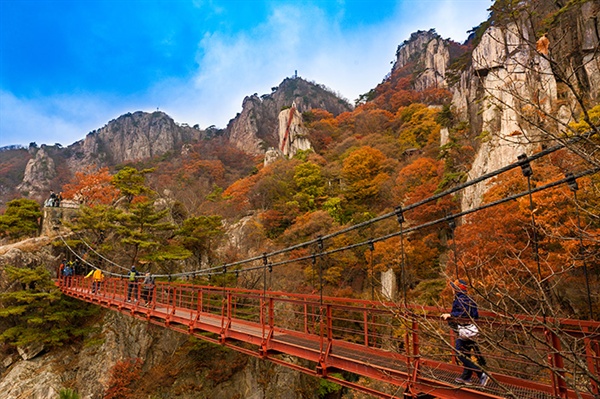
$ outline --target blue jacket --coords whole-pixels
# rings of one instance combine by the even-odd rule
[[[478,319],[478,309],[477,305],[474,300],[465,293],[461,291],[456,291],[450,314],[452,317]]]

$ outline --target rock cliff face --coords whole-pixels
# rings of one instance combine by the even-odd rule
[[[162,112],[147,113],[139,111],[132,114],[128,113],[110,122],[102,128],[88,134],[84,140],[68,146],[71,154],[69,162],[73,169],[78,170],[84,165],[113,165],[150,158],[164,154],[170,151],[178,150],[184,144],[200,137],[201,131],[185,126],[179,126],[169,116]]]
[[[446,75],[446,70],[450,61],[449,41],[443,39],[433,30],[428,31],[420,31],[412,34],[410,39],[404,42],[404,44],[398,47],[396,54],[396,61],[392,71],[408,66],[411,64],[417,75],[414,84],[414,90],[423,90],[427,88],[434,87],[447,88]]]
[[[242,112],[229,122],[226,130],[231,141],[239,149],[255,155],[262,155],[270,147],[277,147],[279,142],[278,127],[278,117],[282,108],[291,106],[292,102],[296,102],[296,109],[301,113],[316,108],[325,109],[335,115],[351,110],[351,106],[336,95],[322,87],[299,78],[286,78],[270,95],[264,95],[260,97],[256,94],[245,98],[242,107]]]
[[[41,202],[47,199],[51,189],[57,190],[69,181],[74,172],[83,171],[87,166],[94,165],[98,167],[106,166],[111,167],[121,164],[146,159],[181,150],[184,145],[203,137],[204,132],[186,125],[180,125],[164,113],[159,111],[151,113],[139,112],[129,113],[109,122],[103,127],[91,133],[84,139],[65,148],[54,146],[29,147],[29,152],[31,156],[25,168],[22,180],[16,188],[20,195]],[[9,198],[12,188],[0,186],[0,203]],[[8,164],[17,165],[13,160],[8,159]],[[16,149],[12,152],[17,153],[24,150]],[[8,157],[10,151],[6,150],[4,155]],[[18,171],[11,171],[12,174],[18,175]],[[5,191],[7,196],[1,196]]]
[[[103,127],[88,134],[84,139],[64,148],[52,148],[52,152],[48,153],[44,146],[31,148],[33,158],[28,162],[22,182],[17,187],[22,195],[42,202],[52,188],[63,186],[74,172],[81,171],[92,165],[99,167],[117,165],[151,158],[171,152],[178,152],[187,144],[207,136],[206,132],[177,123],[165,113],[157,111],[152,113],[139,112],[129,113],[109,122]],[[269,147],[278,147],[279,138],[278,125],[278,116],[281,110],[295,102],[297,111],[301,113],[314,108],[323,108],[336,115],[352,108],[346,101],[322,86],[297,78],[286,79],[270,94],[259,97],[255,94],[244,99],[242,112],[229,122],[226,132],[229,138],[234,145],[245,152],[255,155],[263,155]],[[61,173],[57,173],[56,161],[59,157],[61,161]],[[0,191],[10,192],[9,188],[0,187]]]
[[[547,34],[550,41],[550,56],[563,70],[562,74],[570,77],[572,83],[582,88],[585,93],[584,97],[595,103],[600,102],[600,58],[599,54],[600,36],[600,3],[596,1],[589,1],[577,6],[568,8],[556,22],[554,27]],[[540,15],[546,15],[550,12],[555,11],[554,4],[540,0],[536,0],[535,5],[540,9]]]
[[[307,137],[307,132],[303,125],[302,116],[298,111],[295,102],[294,102],[289,110],[284,110],[279,113],[278,120],[278,126],[279,148],[283,153],[283,155],[289,158],[293,157],[297,152],[307,150],[311,148],[311,144]]]
[[[24,177],[22,183],[17,186],[17,190],[30,198],[40,200],[48,197],[52,181],[57,174],[54,161],[46,152],[43,145],[40,149],[30,148],[30,152],[36,153],[28,162],[25,169]]]
[[[0,175],[0,210],[4,207],[7,202],[19,195],[17,187],[19,184],[23,183],[23,176],[28,162],[36,153],[32,154],[26,149],[18,147],[18,148],[5,147],[4,149],[0,149],[0,164],[2,168],[2,172]],[[4,165],[12,165],[8,168]]]
[[[151,113],[139,112],[129,113],[109,122],[103,127],[88,134],[84,139],[64,148],[55,148],[49,153],[44,146],[29,148],[33,158],[29,160],[22,181],[17,188],[22,195],[40,201],[45,200],[51,188],[63,186],[75,172],[86,170],[87,166],[111,167],[121,164],[147,159],[171,152],[179,152],[185,145],[204,137],[207,133],[198,129],[178,124],[166,114],[158,111]],[[255,94],[244,99],[242,113],[230,121],[226,131],[231,142],[240,149],[252,155],[263,155],[268,148],[273,147],[277,148],[279,142],[278,117],[281,110],[295,102],[297,111],[301,113],[314,108],[326,109],[335,115],[351,110],[351,106],[326,88],[299,78],[285,79],[271,94],[259,97]],[[58,173],[59,166],[55,163],[59,157],[62,170]]]
[[[529,155],[538,148],[538,139],[564,131],[567,124],[576,118],[579,111],[574,96],[575,92],[586,102],[597,102],[600,94],[600,84],[598,76],[600,61],[599,20],[600,6],[599,2],[589,2],[577,7],[565,9],[564,15],[547,32],[551,48],[547,55],[537,51],[535,44],[540,37],[533,31],[530,21],[519,20],[489,27],[473,52],[471,67],[462,73],[459,85],[455,87],[453,103],[465,119],[469,118],[478,129],[475,133],[487,138],[480,146],[468,178],[474,178],[503,166],[517,161],[517,156],[524,153]],[[463,209],[477,206],[486,187],[478,184],[465,190],[462,203]],[[559,11],[555,4],[535,0],[532,5],[540,16]],[[565,83],[569,78],[572,89],[568,88]],[[541,26],[541,21],[534,21],[533,25]]]
[[[475,93],[483,93],[481,98],[466,87],[456,88],[454,105],[465,116],[469,114],[467,104],[477,104],[481,120],[480,136],[485,137],[474,160],[469,176],[472,179],[517,161],[517,156],[523,153],[531,154],[535,148],[534,142],[544,134],[537,127],[528,123],[522,114],[524,108],[533,103],[544,113],[551,113],[557,99],[557,85],[550,66],[550,62],[529,45],[531,39],[521,36],[523,32],[516,23],[503,27],[490,27],[483,36],[481,41],[472,54],[472,66],[468,73],[462,76],[476,87]],[[482,185],[468,187],[465,191],[462,204],[464,209],[477,206],[486,187]]]
[[[294,102],[290,108],[282,110],[279,114],[278,119],[278,148],[271,147],[265,152],[264,165],[269,165],[281,157],[291,158],[299,151],[305,151],[312,148],[311,144],[308,138],[308,134],[307,130],[303,125],[302,115],[298,111]]]
[[[470,180],[518,160],[517,156],[523,153],[530,154],[537,148],[535,142],[544,135],[557,132],[576,117],[577,109],[572,90],[565,85],[566,79],[584,100],[595,104],[600,96],[600,68],[599,25],[600,3],[588,2],[582,5],[564,9],[563,14],[551,27],[547,34],[550,41],[550,51],[547,56],[535,50],[538,36],[531,26],[542,26],[541,20],[497,20],[489,26],[472,52],[467,67],[454,65],[449,56],[452,43],[442,39],[432,31],[416,33],[398,49],[394,70],[411,64],[416,75],[414,88],[447,87],[453,94],[452,105],[459,118],[470,125],[472,136],[482,138],[469,175]],[[485,185],[471,186],[463,193],[462,208],[467,209],[478,205],[486,189]],[[537,15],[549,15],[558,11],[557,5],[542,1],[520,2],[520,4],[535,9]],[[542,117],[532,117],[531,112],[545,115]]]

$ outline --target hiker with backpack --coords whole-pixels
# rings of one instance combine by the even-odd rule
[[[129,272],[128,279],[127,302],[131,302],[131,298],[133,295],[134,299],[134,301],[137,301],[137,280],[136,280],[139,275],[138,270],[137,272],[136,268],[134,264]]]
[[[104,281],[104,275],[101,269],[94,269],[88,273],[84,278],[88,278],[91,277],[93,281],[92,284],[92,293],[94,293],[99,292],[103,281]]]
[[[455,347],[458,358],[464,366],[462,374],[454,380],[460,384],[473,385],[471,378],[474,372],[478,377],[480,386],[485,386],[489,380],[489,376],[480,368],[485,365],[485,361],[475,340],[479,332],[477,326],[474,322],[479,318],[477,303],[468,295],[468,285],[464,280],[459,279],[454,282],[450,282],[450,285],[454,291],[454,298],[451,312],[440,315],[445,320],[447,320],[451,328],[457,332],[458,337],[455,342]],[[471,351],[475,355],[478,360],[479,365],[471,360]]]

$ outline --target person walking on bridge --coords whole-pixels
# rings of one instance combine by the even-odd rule
[[[127,302],[131,302],[132,295],[134,297],[134,301],[137,301],[137,280],[136,280],[139,274],[137,270],[136,269],[135,265],[133,265],[130,270],[128,279],[129,281],[128,285],[127,298]]]
[[[151,272],[146,272],[145,277],[143,282],[142,293],[141,295],[145,305],[148,306],[152,300],[154,291],[155,285],[154,277],[149,273]]]
[[[473,385],[471,378],[474,372],[478,377],[480,386],[485,386],[489,379],[488,375],[480,368],[485,365],[485,360],[482,355],[477,344],[474,339],[478,333],[477,327],[473,322],[479,318],[477,303],[467,294],[468,286],[464,280],[459,279],[454,282],[450,282],[450,285],[454,291],[454,298],[451,312],[442,314],[442,318],[448,321],[450,327],[458,333],[458,337],[455,342],[455,348],[458,358],[464,366],[461,376],[454,380],[458,383],[468,385]],[[479,365],[471,360],[471,352],[473,352],[478,360]]]
[[[73,270],[71,266],[71,262],[70,262],[66,264],[66,265],[63,269],[62,275],[64,276],[66,286],[69,287],[70,287],[71,283],[71,277],[73,274]]]
[[[91,277],[93,281],[92,284],[92,293],[95,293],[100,291],[101,285],[104,280],[104,275],[101,269],[94,269],[85,276],[85,278]]]

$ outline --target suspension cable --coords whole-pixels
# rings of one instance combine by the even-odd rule
[[[101,254],[99,253],[86,242],[77,231],[76,233],[78,236],[80,241],[95,254],[102,259],[115,266],[123,270],[128,271],[129,271],[129,268],[125,267],[122,266],[105,257]]]
[[[337,248],[326,251],[320,252],[318,256],[325,256],[367,245],[378,242],[387,240],[391,238],[410,233],[415,231],[458,218],[517,199],[529,195],[529,191],[525,191],[491,202],[472,209],[453,214],[449,214],[441,218],[385,235]],[[533,189],[532,188],[531,193],[539,192],[567,183],[572,177],[566,177],[561,179]],[[272,267],[313,259],[315,255],[311,254],[306,256],[270,263]],[[578,178],[600,172],[600,168],[592,168],[572,176]],[[263,265],[241,269],[237,269],[236,272],[246,272],[264,269]],[[200,272],[209,272],[211,269],[204,269]],[[222,269],[220,266],[212,269]],[[204,274],[213,274],[211,273],[201,273]]]
[[[104,273],[102,274],[107,274],[113,276],[121,277],[124,275],[120,275],[103,269],[93,264],[82,257],[69,245],[61,234],[59,234],[59,237],[67,248],[76,258],[80,260],[85,264],[96,270],[100,270]]]
[[[222,265],[186,272],[170,274],[154,274],[155,277],[209,276],[217,274],[247,272],[262,269],[265,265],[242,268],[235,268],[242,265],[289,252],[308,246],[321,243],[324,241],[397,215],[397,209],[382,215],[323,236],[281,249]],[[396,232],[350,245],[321,252],[320,256],[330,255],[339,252],[382,241],[403,234],[407,234],[414,231],[454,219],[528,195],[529,191],[513,195],[497,201],[431,221]],[[459,191],[515,168],[520,167],[522,161],[518,161],[459,185],[403,207],[403,211],[411,210],[423,205]],[[545,156],[565,147],[567,144],[559,144],[548,148],[528,157],[528,160],[534,160]],[[311,254],[306,256],[282,261],[269,263],[270,267],[278,266],[311,259],[315,256]],[[531,190],[531,193],[542,191],[568,182],[569,178],[564,178],[557,181]],[[597,167],[572,175],[577,178],[597,173],[600,169]],[[110,263],[124,270],[128,269],[115,263],[104,257],[83,240],[81,241],[96,254]],[[71,252],[78,258],[95,269],[101,269],[83,259],[71,248],[62,237],[60,237]],[[582,135],[569,139],[569,143],[574,143],[582,139]],[[105,271],[110,275],[124,276],[113,272]]]

